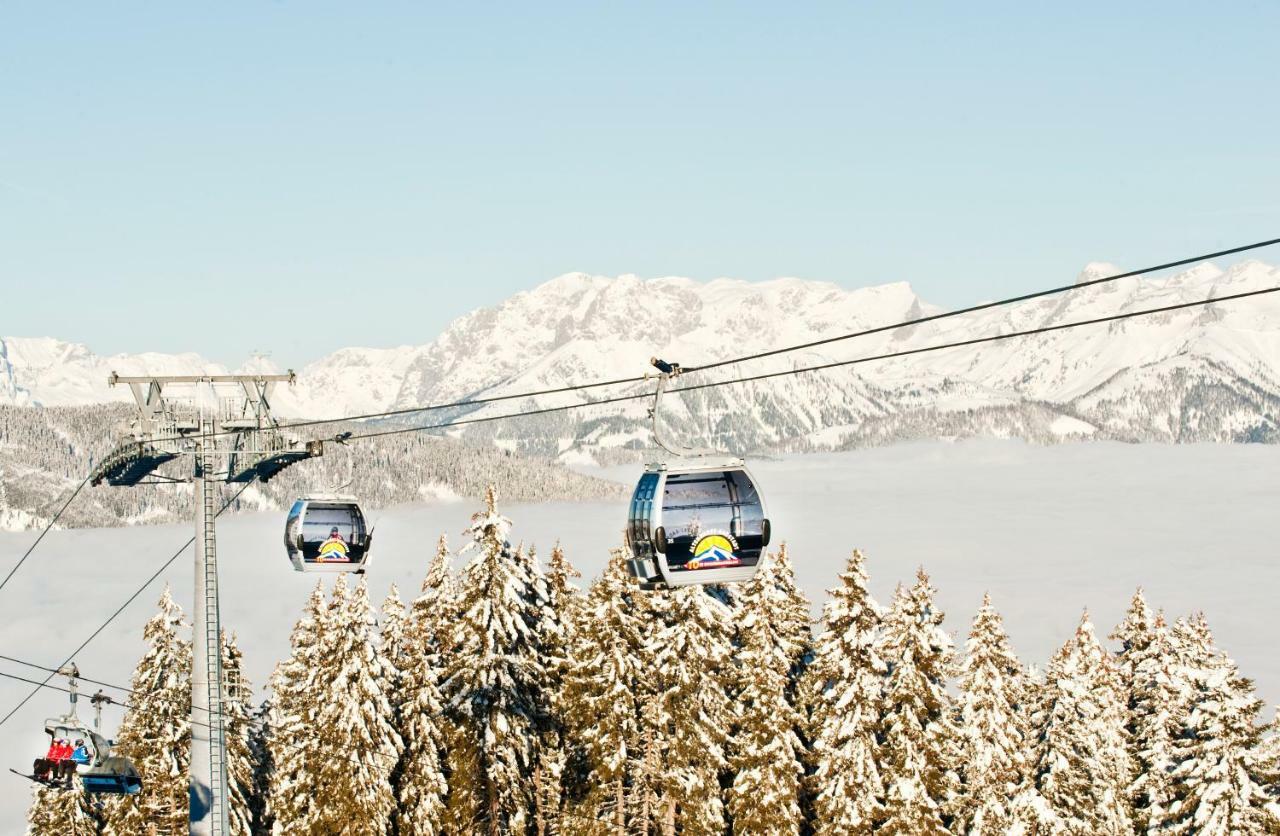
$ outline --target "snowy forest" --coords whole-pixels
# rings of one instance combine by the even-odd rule
[[[318,584],[292,632],[290,656],[275,667],[262,702],[256,703],[234,635],[225,637],[223,658],[233,833],[429,836],[436,834],[1251,834],[1280,832],[1280,733],[1253,689],[1197,613],[1168,619],[1136,592],[1123,622],[1101,637],[1087,612],[1043,669],[1019,660],[990,596],[980,604],[961,647],[946,629],[924,569],[882,605],[869,592],[866,559],[855,550],[832,586],[816,626],[782,545],[752,582],[739,586],[643,592],[627,574],[621,550],[586,589],[558,546],[546,558],[515,544],[491,489],[456,556],[442,536],[417,595],[407,602],[395,588],[375,607],[364,580]],[[144,777],[142,794],[93,804],[81,792],[35,788],[28,818],[30,834],[186,834],[190,644],[184,615],[165,591],[145,631],[146,653],[137,665],[118,741]]]

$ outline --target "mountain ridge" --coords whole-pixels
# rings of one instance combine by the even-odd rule
[[[1039,441],[1097,437],[1130,440],[1275,440],[1280,382],[1280,299],[1264,298],[847,367],[827,374],[807,374],[711,390],[671,402],[672,429],[707,443],[755,451],[840,448],[907,437],[960,434],[1018,435]],[[300,369],[298,385],[277,390],[276,412],[285,417],[334,418],[488,395],[511,394],[643,374],[653,353],[692,365],[823,339],[940,312],[903,281],[848,290],[831,283],[785,277],[761,282],[567,273],[459,318],[422,346],[341,349]],[[1206,261],[1164,278],[1131,277],[997,308],[716,370],[709,377],[722,379],[912,349],[941,342],[1028,329],[1280,285],[1280,269],[1250,259],[1224,269]],[[129,399],[128,391],[96,384],[110,373],[215,373],[227,370],[194,354],[96,356],[86,346],[43,338],[0,340],[0,404],[68,405]],[[570,460],[609,460],[613,449],[642,446],[645,403],[636,403],[454,431],[513,449]],[[593,393],[571,393],[472,409],[472,418],[582,401]],[[1112,264],[1092,261],[1078,273],[1076,284],[1122,272]]]

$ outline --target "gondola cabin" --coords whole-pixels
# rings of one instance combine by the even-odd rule
[[[289,558],[297,572],[363,572],[369,561],[372,535],[358,502],[353,497],[334,495],[319,495],[296,499],[287,517],[284,541]]]
[[[742,582],[754,576],[772,531],[758,486],[740,458],[688,460],[647,465],[636,486],[630,506],[627,534],[632,556],[628,563],[629,571],[648,589],[664,583],[667,587]]]
[[[45,732],[50,736],[50,740],[65,740],[73,744],[81,741],[89,757],[88,763],[76,763],[76,773],[86,793],[99,794],[131,795],[139,793],[142,787],[142,780],[136,769],[128,759],[117,754],[113,744],[72,715],[48,719],[45,724]]]

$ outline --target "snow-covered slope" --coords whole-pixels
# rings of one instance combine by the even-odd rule
[[[888,360],[703,392],[671,405],[676,429],[717,445],[749,449],[830,449],[904,438],[981,434],[1022,436],[1039,441],[1091,437],[1133,440],[1276,440],[1280,395],[1280,297],[1268,296],[1147,318]],[[301,369],[299,384],[276,395],[277,411],[290,416],[334,417],[455,400],[477,394],[511,393],[640,374],[653,353],[693,365],[879,326],[936,311],[902,282],[848,291],[829,283],[790,279],[756,283],[725,279],[702,283],[682,278],[603,277],[571,273],[456,320],[435,340],[420,347],[342,350]],[[689,381],[720,379],[922,347],[939,342],[1052,325],[1280,284],[1280,269],[1249,260],[1225,270],[1205,263],[1165,279],[1128,279],[1067,294],[721,369]],[[82,346],[43,340],[0,340],[0,403],[76,404],[126,395],[102,385],[107,371],[186,370],[204,366],[195,355],[97,358]],[[571,458],[610,459],[612,449],[643,444],[644,403],[469,427],[465,432],[514,448]],[[619,392],[597,391],[539,399],[540,407]],[[1089,264],[1081,280],[1120,272],[1110,264]],[[507,402],[481,411],[496,415],[518,406]]]

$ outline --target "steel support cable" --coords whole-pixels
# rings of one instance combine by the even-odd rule
[[[1265,240],[1184,258],[1117,274],[1068,285],[1063,285],[955,310],[907,320],[813,341],[684,368],[683,373],[694,373],[881,333],[947,319],[1039,298],[1043,298],[1229,255],[1233,255],[1280,244],[1280,237]],[[571,385],[550,389],[481,398],[468,398],[452,402],[353,415],[340,418],[307,420],[278,424],[274,429],[283,430],[340,423],[394,417],[453,408],[460,408],[639,382],[645,381],[644,375]],[[154,443],[179,440],[178,435],[153,439]],[[235,434],[240,431],[219,431],[211,436]],[[457,426],[468,422],[463,421],[439,426]],[[604,399],[597,403],[612,403],[619,399]]]
[[[914,348],[839,361],[669,389],[668,393],[688,392],[781,377],[822,371],[835,368],[980,344],[989,343],[1087,326],[1107,323],[1264,295],[1280,291],[1280,287],[1273,287],[1212,298],[1180,303],[1101,317]],[[562,412],[597,406],[652,398],[651,391],[635,395],[619,396],[507,414],[353,434],[346,438],[352,440],[442,429],[471,424],[482,423]]]
[[[196,541],[194,534],[185,544],[170,557],[97,628],[56,668],[58,669],[65,667],[99,635]],[[37,694],[41,688],[37,687],[30,692],[12,709],[0,719],[1,727],[28,702]],[[219,516],[238,500],[241,495],[254,483],[250,482],[241,487],[230,499],[225,502],[215,516]],[[57,675],[55,671],[46,677],[43,684],[46,684]]]
[[[10,656],[8,655],[0,654],[0,660],[7,661],[35,669],[56,674],[60,673],[59,669]],[[135,692],[130,688],[93,679],[82,675],[75,677],[80,681],[125,692],[131,694]]]
[[[1018,303],[1130,278],[1224,256],[1231,255],[1280,244],[1280,238],[1275,238],[1134,270],[1118,274],[1055,287],[1007,298],[864,330],[743,356],[684,368],[683,373],[697,372],[750,361],[885,332],[901,328],[915,326]]]
[[[0,583],[0,591],[4,588],[13,576],[21,567],[57,522],[90,480],[92,473],[90,473],[78,484],[71,494],[49,521],[35,540]]]

